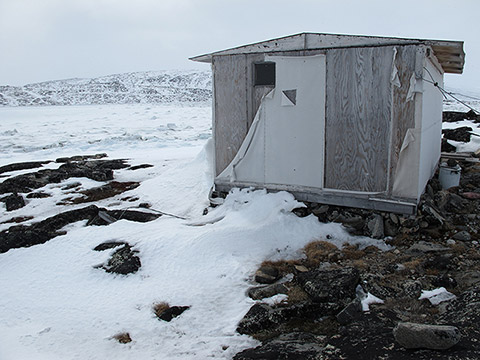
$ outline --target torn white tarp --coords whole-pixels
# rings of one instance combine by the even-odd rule
[[[400,79],[398,74],[398,70],[395,63],[396,60],[397,50],[395,46],[393,49],[393,58],[392,67],[391,82],[394,86],[399,87],[401,87],[401,84]]]
[[[394,196],[409,198],[418,198],[417,189],[419,161],[420,129],[410,128],[406,132],[399,155],[399,156],[395,172],[395,178],[392,192]]]

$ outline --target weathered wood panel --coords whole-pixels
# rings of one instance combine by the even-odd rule
[[[268,86],[254,86],[254,64],[257,63],[263,62],[265,55],[263,54],[247,54],[246,57],[246,71],[247,77],[246,81],[247,97],[247,125],[249,130],[252,123],[260,105],[260,101],[264,94],[268,93],[274,87]]]
[[[214,94],[215,98],[214,100],[215,112],[214,116],[215,122],[214,126],[216,175],[220,174],[233,159],[241,145],[247,133],[247,122],[246,55],[234,55],[229,56],[213,57],[213,63],[214,85],[215,89]]]
[[[406,99],[410,85],[410,79],[415,70],[415,63],[417,46],[405,46],[403,47],[397,47],[397,53],[395,63],[398,71],[401,87],[393,87],[392,132],[391,158],[390,161],[390,170],[389,193],[391,193],[394,181],[395,171],[398,161],[400,152],[407,130],[415,127],[415,101],[406,101]]]
[[[393,47],[377,47],[375,48],[356,48],[331,50],[327,52],[327,82],[326,127],[325,176],[325,187],[335,189],[375,192],[387,191],[388,153],[390,137],[391,109],[391,101],[392,97],[390,80],[393,60]]]

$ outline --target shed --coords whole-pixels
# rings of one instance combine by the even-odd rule
[[[435,172],[441,153],[442,92],[435,86],[443,87],[444,73],[462,73],[464,64],[463,41],[452,41],[309,33],[302,33],[193,57],[192,61],[211,63],[213,73],[213,135],[215,146],[215,190],[225,193],[234,187],[266,188],[270,191],[287,190],[303,201],[413,214],[428,181]]]

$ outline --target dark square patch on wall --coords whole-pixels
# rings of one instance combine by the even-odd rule
[[[254,86],[275,86],[275,62],[265,62],[261,63],[254,64],[255,68],[254,75]]]

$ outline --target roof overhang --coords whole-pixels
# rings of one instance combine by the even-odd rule
[[[313,50],[356,47],[387,46],[416,45],[422,45],[430,46],[443,69],[447,73],[454,73],[461,74],[463,71],[465,56],[463,48],[463,41],[434,40],[387,37],[348,35],[325,34],[317,33],[301,33],[284,37],[264,41],[219,51],[193,57],[190,60],[201,62],[211,63],[214,56],[242,54],[265,53],[280,52],[302,50]]]

